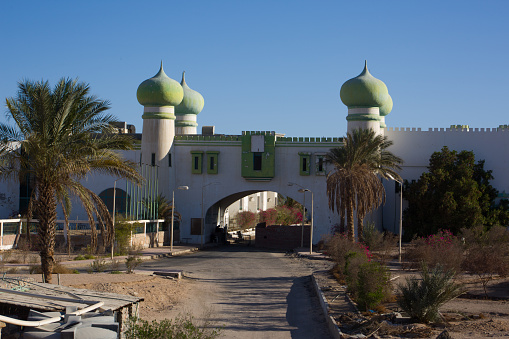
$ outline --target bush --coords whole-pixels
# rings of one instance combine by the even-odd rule
[[[127,329],[124,334],[126,339],[165,339],[169,338],[190,339],[209,339],[218,338],[220,330],[218,329],[207,329],[205,325],[201,328],[196,325],[192,316],[188,315],[178,315],[174,320],[166,319],[159,321],[154,320],[151,322],[137,318],[129,318],[127,325]]]
[[[276,224],[276,222],[278,214],[277,210],[275,208],[271,208],[264,211],[260,211],[259,214],[259,221],[260,223],[265,222],[267,226],[274,225]]]
[[[325,248],[326,252],[331,258],[341,269],[341,274],[343,273],[346,262],[346,256],[348,252],[354,251],[358,251],[359,249],[358,245],[349,240],[345,234],[337,234],[332,236],[325,240]]]
[[[431,271],[425,266],[422,267],[421,279],[407,278],[405,285],[399,285],[399,290],[401,294],[397,301],[399,306],[411,317],[425,323],[434,322],[440,319],[439,309],[442,305],[458,296],[462,293],[461,287],[454,283],[453,277],[455,273],[450,270],[444,270],[441,265],[436,265]]]
[[[96,272],[104,272],[106,268],[107,265],[105,260],[103,259],[95,259],[90,265],[90,267],[91,271]]]
[[[494,226],[489,230],[485,230],[481,225],[472,229],[465,229],[461,231],[464,238],[467,249],[467,253],[463,263],[463,267],[466,271],[479,277],[486,296],[487,296],[487,284],[497,275],[504,277],[509,275],[509,233],[504,227],[498,226]]]
[[[370,222],[364,229],[364,235],[363,233],[364,241],[365,245],[368,247],[375,257],[376,260],[382,263],[386,263],[389,259],[392,251],[396,248],[398,241],[398,237],[395,235],[389,232],[385,234],[377,230],[374,223]]]
[[[127,219],[120,215],[116,215],[115,224],[115,255],[121,255],[119,256],[127,255],[131,249],[131,236],[137,227],[141,227],[141,223],[128,223]]]
[[[411,250],[405,252],[405,257],[410,263],[410,267],[417,269],[424,264],[426,267],[433,268],[440,264],[445,271],[453,271],[459,274],[462,270],[463,254],[464,250],[461,241],[448,230],[441,230],[436,234],[423,238],[414,239],[411,243]]]
[[[357,296],[356,301],[361,309],[366,310],[375,308],[383,301],[389,299],[391,294],[390,279],[390,274],[387,267],[377,262],[371,261],[360,265],[357,276]]]
[[[256,222],[256,214],[252,212],[248,211],[243,211],[238,213],[236,219],[238,227],[243,230],[246,229],[254,227]]]
[[[284,206],[279,206],[276,208],[277,212],[277,218],[276,223],[280,225],[288,225],[297,224],[302,222],[302,210],[298,208],[285,206],[283,205]]]
[[[126,272],[127,274],[131,274],[134,273],[135,268],[142,263],[142,261],[139,257],[138,255],[130,255],[126,258],[125,262],[126,268]]]
[[[85,260],[87,259],[83,256],[81,255],[79,255],[77,256],[72,260],[78,261]]]

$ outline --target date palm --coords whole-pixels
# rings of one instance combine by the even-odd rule
[[[46,282],[51,282],[54,260],[55,232],[58,203],[62,205],[66,218],[70,207],[71,197],[77,197],[82,203],[89,218],[94,246],[97,238],[94,220],[94,214],[102,227],[109,226],[108,237],[113,233],[111,217],[101,199],[93,192],[82,185],[81,180],[93,172],[123,177],[139,182],[141,179],[135,168],[134,163],[124,160],[116,150],[127,150],[133,147],[132,139],[115,133],[111,123],[115,120],[113,116],[104,113],[109,107],[109,103],[89,94],[89,86],[76,80],[62,78],[52,90],[47,81],[35,82],[25,80],[19,83],[17,96],[6,99],[8,117],[14,121],[14,125],[0,124],[0,175],[4,177],[17,177],[22,180],[28,176],[34,178],[35,183],[29,206],[33,206],[34,216],[40,221],[37,228],[42,269]]]
[[[358,218],[358,230],[359,240],[362,240],[363,229],[362,225],[364,216],[385,202],[385,190],[380,178],[402,181],[397,171],[402,163],[402,159],[396,156],[386,149],[394,143],[385,137],[377,134],[372,129],[358,129],[346,135],[343,147],[332,148],[326,155],[327,162],[331,163],[334,167],[327,175],[327,190],[329,207],[334,213],[335,209],[341,216],[346,214],[348,235],[349,239],[355,241],[354,210]]]

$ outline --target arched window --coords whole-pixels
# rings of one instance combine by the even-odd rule
[[[130,198],[124,190],[116,187],[115,202],[115,212],[118,214],[124,214],[125,216],[126,210],[126,206],[129,205],[129,200]],[[99,196],[103,201],[111,213],[113,210],[113,198],[114,192],[113,188],[108,188],[100,193]]]

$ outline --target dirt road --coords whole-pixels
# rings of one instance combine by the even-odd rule
[[[194,293],[163,315],[170,318],[180,313],[190,313],[202,321],[209,321],[212,327],[223,327],[222,338],[307,338],[329,338],[329,334],[309,277],[312,271],[321,268],[325,269],[331,265],[327,262],[311,263],[290,258],[283,253],[274,253],[256,250],[252,247],[231,246],[200,252],[183,257],[173,258],[144,263],[140,268],[149,270],[166,269],[182,269],[186,279],[192,280]]]

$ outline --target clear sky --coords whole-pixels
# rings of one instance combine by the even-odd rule
[[[509,69],[507,65],[509,57],[509,1],[301,1],[210,1],[39,1],[1,1],[0,95],[5,113],[5,97],[16,96],[17,82],[23,79],[48,80],[53,86],[60,77],[77,77],[90,85],[92,93],[111,102],[111,113],[142,130],[142,108],[136,100],[136,91],[140,83],[156,74],[162,59],[166,74],[179,82],[185,69],[187,85],[204,95],[205,107],[198,116],[199,132],[202,125],[216,125],[216,133],[239,134],[244,130],[272,130],[290,136],[329,137],[345,135],[347,108],[340,102],[339,91],[343,83],[361,72],[366,58],[372,75],[385,82],[394,101],[393,111],[386,118],[387,127],[448,127],[452,124],[467,124],[471,127],[495,127],[508,123]],[[2,113],[0,121],[7,120]]]

